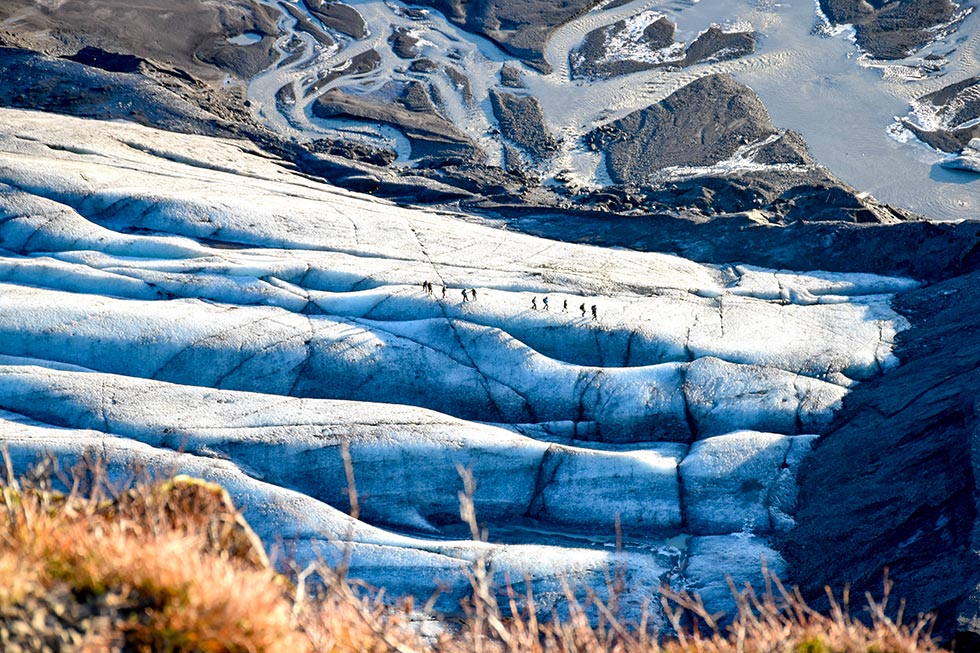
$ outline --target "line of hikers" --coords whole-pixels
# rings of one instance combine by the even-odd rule
[[[542,310],[546,311],[550,311],[549,299],[546,295],[542,301]],[[598,319],[597,314],[597,307],[594,303],[591,307],[591,319],[595,321]],[[582,317],[586,317],[587,312],[586,303],[583,302],[579,308]],[[532,310],[538,310],[537,296],[532,298],[531,305]],[[568,300],[567,298],[563,300],[562,313],[568,313]]]
[[[461,294],[462,294],[463,302],[477,301],[477,291],[474,287],[470,289],[462,289]],[[428,281],[423,281],[422,286],[423,291],[429,296],[434,296],[434,287],[432,283]],[[441,299],[446,299],[447,295],[448,287],[442,286]]]
[[[477,291],[474,287],[470,289],[462,289],[461,293],[464,303],[477,300]],[[428,280],[422,282],[422,290],[429,296],[435,296],[434,285]],[[597,305],[591,304],[591,318],[594,322],[598,320],[597,311]],[[542,310],[549,311],[549,299],[546,295],[542,301]],[[586,303],[583,302],[579,308],[582,318],[586,317],[587,313]],[[536,296],[531,299],[531,306],[532,310],[539,310],[537,297]],[[446,300],[447,296],[448,287],[442,286],[441,298]],[[566,298],[563,302],[562,312],[568,313],[568,299]]]

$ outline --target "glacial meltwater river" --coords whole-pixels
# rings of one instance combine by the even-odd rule
[[[949,60],[939,75],[917,78],[913,60],[881,66],[864,58],[843,29],[831,36],[813,0],[638,0],[611,10],[593,10],[553,32],[544,54],[554,71],[546,75],[512,61],[522,72],[527,91],[541,102],[547,127],[563,141],[560,152],[539,170],[546,178],[563,170],[585,185],[600,186],[608,182],[601,156],[581,145],[580,137],[595,127],[660,100],[701,74],[729,73],[758,92],[776,126],[802,132],[815,159],[845,181],[887,203],[942,220],[980,219],[980,175],[941,168],[943,155],[896,128],[896,118],[909,114],[913,99],[980,72],[980,11],[970,14],[955,33],[917,53],[945,55]],[[410,149],[406,140],[391,128],[316,119],[311,112],[312,84],[356,54],[374,48],[381,56],[381,64],[373,71],[320,83],[317,92],[341,86],[357,92],[377,90],[390,80],[429,79],[440,94],[443,112],[487,153],[489,163],[501,163],[502,149],[488,95],[499,82],[500,66],[512,58],[484,38],[465,32],[432,10],[422,19],[407,15],[401,2],[374,0],[350,0],[368,24],[369,36],[360,41],[337,35],[338,46],[325,49],[305,32],[297,31],[294,18],[284,17],[281,26],[288,36],[280,38],[281,62],[252,81],[248,92],[262,119],[272,127],[301,141],[342,133],[392,147],[406,163]],[[695,65],[678,71],[652,70],[599,81],[573,80],[569,76],[568,56],[591,30],[654,9],[677,23],[677,39],[689,42],[712,24],[748,24],[759,36],[756,53],[731,61]],[[395,56],[386,40],[394,25],[411,30],[418,38],[422,56],[438,64],[433,72],[422,74],[407,70],[408,62]],[[469,77],[468,93],[446,76],[445,67],[453,67]],[[283,86],[291,86],[290,102],[276,101],[276,95]]]

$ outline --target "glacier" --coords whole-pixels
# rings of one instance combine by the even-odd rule
[[[787,568],[770,538],[794,526],[796,471],[853,386],[895,368],[894,339],[909,323],[890,306],[893,295],[920,285],[909,278],[705,264],[670,255],[558,242],[511,231],[472,215],[400,206],[313,180],[249,143],[0,108],[0,439],[20,471],[46,453],[68,463],[94,450],[121,479],[136,465],[199,475],[225,484],[263,540],[297,561],[348,556],[352,575],[399,595],[426,597],[442,584],[441,608],[449,610],[468,587],[464,567],[484,555],[503,581],[529,582],[543,607],[561,602],[563,581],[602,587],[608,566],[626,564],[629,590],[624,606],[635,610],[662,584],[701,592],[711,610],[730,608],[726,574],[737,583],[761,579],[762,562],[781,575]],[[476,515],[489,529],[489,542],[469,541],[459,522],[460,467],[477,480]],[[362,510],[352,518],[344,452],[348,451]],[[462,289],[477,289],[476,300],[463,302]]]

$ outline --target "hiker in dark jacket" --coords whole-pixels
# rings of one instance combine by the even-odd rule
[[[532,300],[531,307],[532,305],[532,310],[536,310],[538,309],[536,296],[532,298]]]
[[[592,304],[591,309],[592,320],[595,321],[597,320],[597,306]]]
[[[464,303],[468,302],[469,298],[468,295],[468,291],[467,289],[463,289],[461,293],[462,295],[463,301]]]
[[[581,315],[584,318],[586,315],[586,304],[582,303],[580,307]]]

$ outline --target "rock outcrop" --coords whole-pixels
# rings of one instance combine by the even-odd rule
[[[580,46],[570,54],[571,73],[576,77],[605,78],[655,68],[662,65],[678,65],[683,56],[683,44],[675,44],[674,37],[676,26],[664,16],[655,13],[646,17],[650,21],[642,30],[630,29],[631,25],[625,19],[588,33]]]
[[[727,31],[717,26],[711,26],[697,37],[686,49],[683,65],[687,66],[710,61],[724,61],[738,58],[752,53],[756,46],[756,38],[754,32]]]
[[[664,100],[599,128],[588,135],[591,146],[605,152],[609,174],[615,182],[643,186],[656,173],[670,166],[708,166],[729,158],[740,148],[760,141],[776,133],[764,106],[752,90],[724,75],[710,75],[699,79],[680,89]]]
[[[731,60],[750,54],[755,50],[756,40],[754,32],[730,31],[714,25],[701,33],[688,45],[674,40],[676,27],[668,18],[656,12],[648,12],[628,20],[624,19],[611,25],[589,32],[580,46],[570,54],[570,65],[573,76],[594,79],[608,78],[657,68],[678,69],[706,62]],[[637,23],[645,18],[648,22],[639,29]]]
[[[391,85],[380,91],[377,97],[356,95],[333,89],[322,94],[314,102],[312,110],[317,117],[328,119],[349,119],[390,125],[403,132],[412,145],[411,157],[427,166],[426,160],[441,163],[448,161],[470,162],[478,157],[478,150],[468,138],[438,113],[426,91],[419,82],[411,82],[403,86]],[[394,95],[394,102],[382,99]]]
[[[545,125],[541,106],[537,99],[532,96],[522,96],[490,90],[490,98],[494,115],[499,123],[501,132],[504,136],[530,153],[534,158],[541,160],[557,152],[558,144]]]
[[[329,28],[356,39],[364,39],[368,34],[367,25],[358,11],[354,8],[341,2],[330,0],[302,0],[304,6],[320,21]]]
[[[123,0],[71,0],[52,5],[24,0],[11,0],[0,7],[0,20],[15,38],[49,53],[69,55],[87,46],[133,55],[156,62],[169,62],[171,66],[202,78],[216,80],[229,73],[241,78],[248,78],[272,64],[276,56],[272,45],[278,33],[277,13],[256,0],[238,0],[232,3],[215,4],[199,0],[175,0],[167,5],[167,12],[152,12],[153,18],[149,20],[143,9]],[[258,42],[249,46],[236,45],[227,39],[249,32],[259,37]]]
[[[915,103],[917,119],[906,118],[901,121],[902,126],[914,133],[920,140],[937,149],[947,152],[954,153],[967,146],[971,139],[980,138],[980,77],[975,76],[946,86],[939,90],[919,98]]]
[[[958,7],[950,0],[900,0],[896,2],[867,2],[863,0],[819,0],[820,8],[832,23],[840,25],[854,25],[856,43],[874,57],[881,59],[902,59],[935,38],[939,28],[952,20]]]
[[[803,464],[798,527],[786,536],[782,549],[795,571],[795,580],[815,597],[827,583],[834,588],[849,582],[852,591],[880,593],[886,567],[893,585],[892,594],[906,600],[906,613],[935,612],[938,617],[937,635],[947,638],[959,632],[960,646],[974,647],[980,639],[976,588],[980,582],[977,487],[978,388],[980,384],[980,352],[975,341],[980,326],[975,311],[979,297],[976,271],[898,297],[896,305],[914,325],[899,338],[898,354],[903,364],[886,377],[858,387],[847,400],[834,428],[818,442],[814,455]]]
[[[480,0],[473,2],[462,0],[412,0],[407,4],[431,7],[442,13],[452,22],[472,32],[493,40],[509,53],[527,64],[544,72],[549,72],[550,67],[544,58],[544,48],[548,35],[556,28],[588,10],[597,4],[597,0],[568,0],[558,3],[548,0],[525,0],[521,2],[513,2],[509,0]]]

